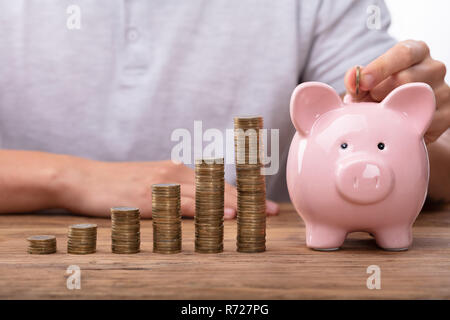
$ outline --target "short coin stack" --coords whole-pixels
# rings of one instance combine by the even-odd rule
[[[28,250],[27,250],[29,254],[51,254],[56,252],[56,237],[52,235],[34,235],[36,236],[31,236],[27,238],[28,244]]]
[[[238,117],[234,118],[236,169],[238,198],[237,209],[237,222],[238,226],[237,243],[237,251],[249,253],[265,251],[266,227],[266,211],[265,177],[261,173],[262,164],[261,153],[262,147],[260,139],[260,130],[263,126],[263,117],[255,116],[253,117]]]
[[[195,210],[195,251],[202,253],[218,253],[223,251],[223,242],[224,228],[223,224],[224,212],[224,189],[225,185],[224,178],[224,158],[218,159],[202,159],[196,160],[195,173],[195,179],[196,183],[195,196],[196,205]]]
[[[138,253],[140,250],[140,212],[138,208],[128,207],[115,207],[111,209],[112,231],[112,252],[120,254],[129,254]]]
[[[76,224],[69,227],[67,250],[68,254],[90,254],[96,252],[97,228],[97,224]]]
[[[181,252],[182,235],[181,228],[181,219],[180,188],[180,184],[154,184],[152,187],[152,208],[153,230],[153,251],[157,253],[163,253],[168,254]]]

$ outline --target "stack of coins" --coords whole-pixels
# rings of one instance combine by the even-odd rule
[[[253,117],[237,117],[234,119],[235,139],[235,153],[237,184],[238,199],[237,208],[237,222],[238,226],[237,243],[237,251],[251,253],[265,251],[266,233],[266,212],[265,176],[260,173],[263,166],[261,156],[262,145],[260,139],[260,130],[263,126],[263,117],[255,116]]]
[[[37,235],[35,236],[31,236],[27,238],[28,244],[28,250],[27,250],[29,254],[51,254],[56,252],[56,237],[52,235]]]
[[[152,208],[153,230],[153,251],[157,253],[163,253],[168,254],[181,252],[181,244],[182,240],[181,229],[181,216],[180,193],[180,184],[154,184],[152,187]]]
[[[97,228],[97,224],[77,224],[69,226],[67,252],[70,254],[90,254],[96,252]]]
[[[218,253],[223,251],[223,239],[224,229],[223,225],[224,211],[224,189],[225,185],[224,178],[224,158],[218,159],[204,159],[196,160],[195,173],[196,188],[195,197],[196,204],[195,215],[195,251],[202,253]]]
[[[112,252],[120,254],[129,254],[138,253],[140,250],[140,212],[138,208],[128,207],[115,207],[111,209],[112,231]]]

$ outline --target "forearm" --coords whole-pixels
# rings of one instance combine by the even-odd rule
[[[430,163],[430,167],[429,198],[435,201],[442,201],[450,204],[450,128],[436,141],[428,146],[428,150]]]
[[[29,151],[0,150],[0,213],[17,212],[25,212],[53,208],[61,208],[65,206],[61,198],[63,191],[66,177],[67,169],[71,167],[77,158],[63,155],[57,155],[48,153]]]

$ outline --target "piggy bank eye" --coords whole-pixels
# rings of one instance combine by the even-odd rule
[[[385,148],[385,144],[381,142],[378,144],[378,149],[381,150],[383,150]]]
[[[347,143],[342,143],[340,147],[342,148],[340,149],[345,149],[349,146],[348,145]]]

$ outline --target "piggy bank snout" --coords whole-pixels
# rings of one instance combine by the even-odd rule
[[[378,202],[384,199],[392,190],[394,183],[394,177],[392,171],[389,166],[377,161],[355,160],[357,161],[347,161],[339,164],[336,176],[337,180],[336,183],[338,191],[346,200],[360,204],[369,204]]]

